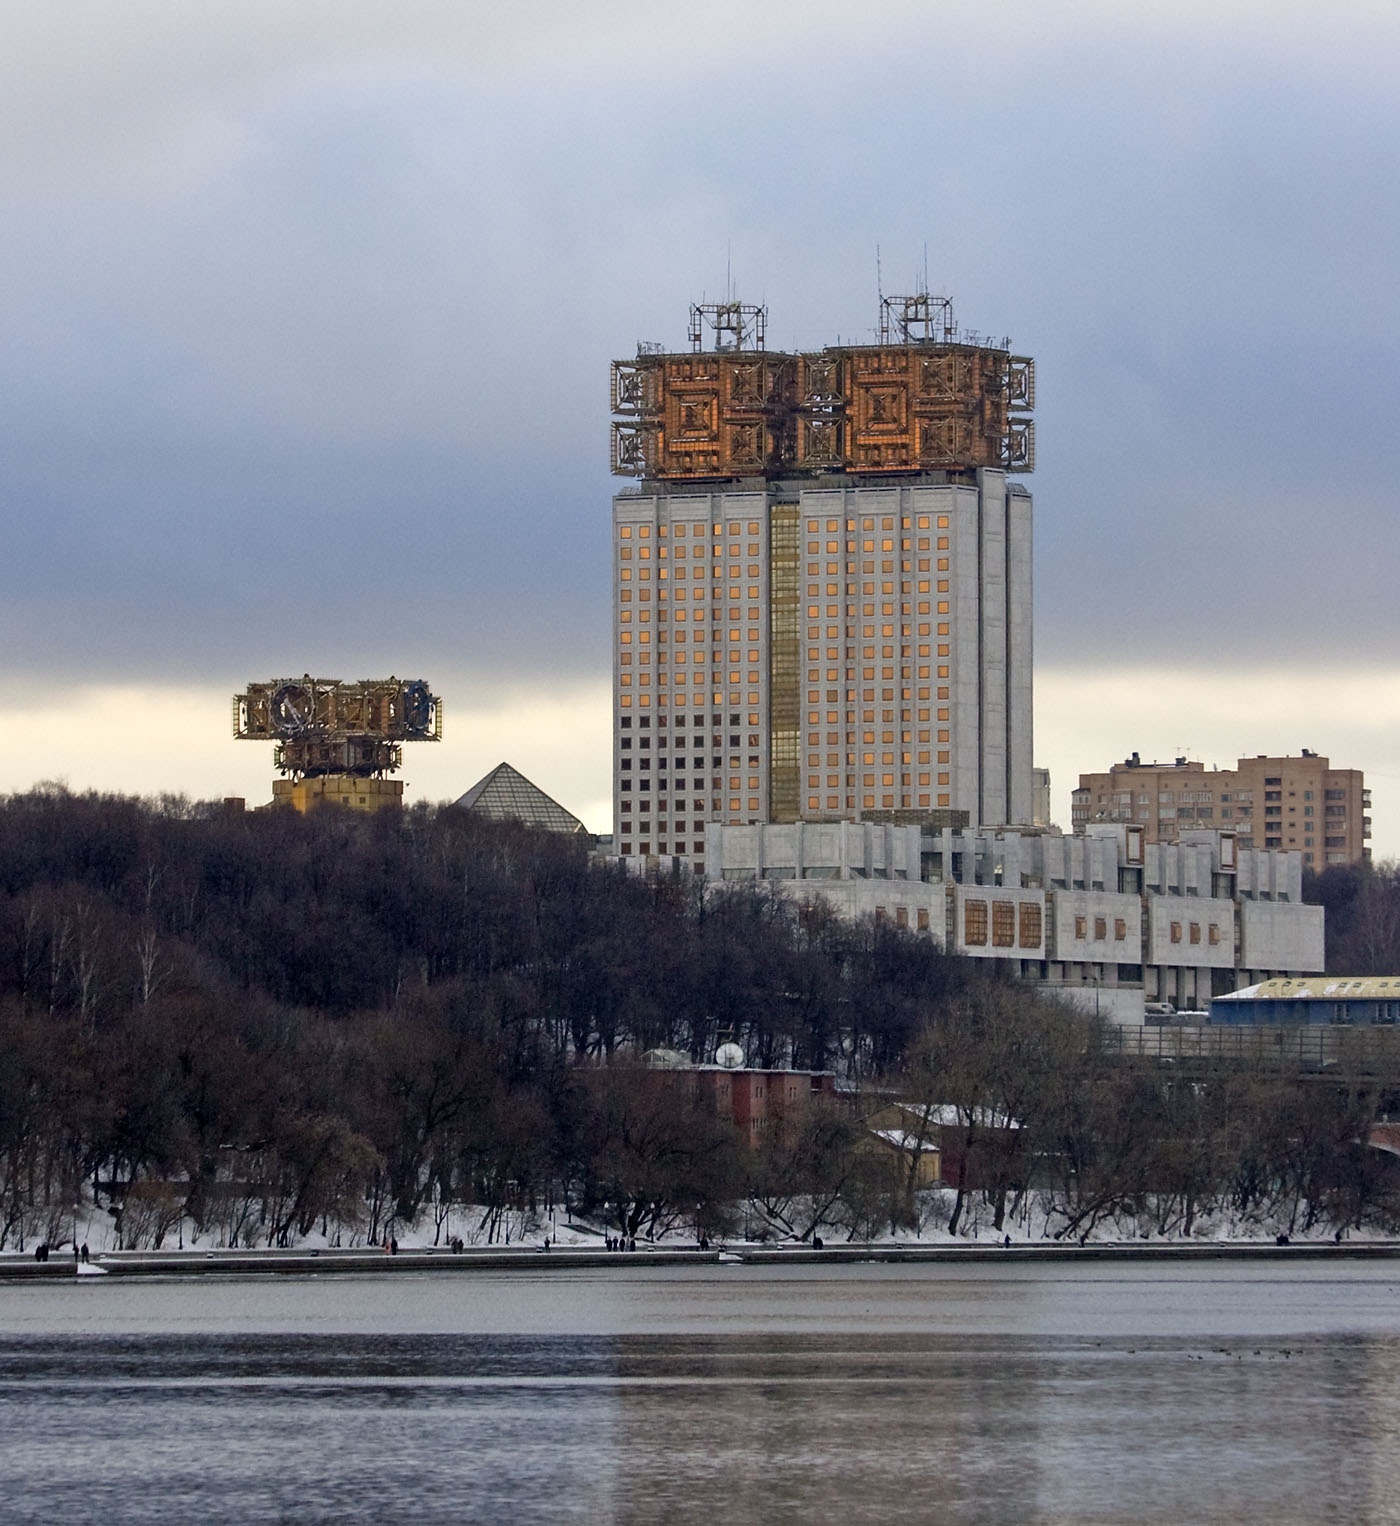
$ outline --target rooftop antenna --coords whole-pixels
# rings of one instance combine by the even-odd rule
[[[712,332],[715,352],[760,350],[764,348],[767,312],[766,307],[742,303],[735,297],[722,302],[691,304],[688,334],[693,352],[699,353],[703,348],[706,328]]]

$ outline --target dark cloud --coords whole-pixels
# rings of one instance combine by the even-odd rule
[[[412,4],[391,47],[380,7],[350,6],[339,30],[324,6],[214,8],[224,54],[171,23],[170,48],[67,59],[113,121],[84,135],[31,86],[40,142],[0,136],[0,484],[7,516],[0,631],[14,669],[160,681],[364,651],[366,671],[404,649],[474,662],[500,680],[606,671],[607,362],[642,338],[682,344],[687,302],[723,287],[729,259],[742,294],[770,304],[770,343],[812,346],[874,326],[876,244],[890,290],[928,270],[968,323],[1038,357],[1038,634],[1047,660],[1091,663],[1130,636],[1142,661],[1192,660],[1233,641],[1241,658],[1345,658],[1356,642],[1394,643],[1387,381],[1397,362],[1397,108],[1361,10],[1316,40],[1296,16],[1265,31],[1190,7],[1138,34],[1112,9],[1081,4],[1056,28],[1036,8],[1007,8],[1015,24],[950,6],[941,28],[907,29],[924,7],[874,5],[857,26],[833,6],[774,6],[741,59],[702,27],[655,18],[655,7],[608,6],[592,30],[560,7],[493,22],[476,49],[456,7]],[[1346,618],[1309,621],[1331,577],[1346,582]]]

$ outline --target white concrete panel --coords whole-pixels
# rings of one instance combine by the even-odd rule
[[[1148,901],[1146,962],[1161,965],[1209,968],[1231,968],[1234,963],[1234,903],[1230,900],[1184,896],[1151,896]]]
[[[946,939],[946,894],[944,886],[894,880],[808,880],[779,882],[783,893],[798,904],[820,902],[829,906],[841,917],[853,921],[867,917],[880,919],[930,937],[942,948]]]
[[[1143,962],[1142,905],[1139,896],[1103,891],[1056,890],[1052,894],[1050,958],[1056,960],[1107,963],[1139,964]]]
[[[1145,998],[1141,987],[1114,987],[1105,985],[1045,983],[1039,988],[1047,995],[1065,1002],[1088,1015],[1095,1016],[1105,1021],[1123,1025],[1142,1026],[1145,1019]]]
[[[1320,906],[1251,900],[1241,903],[1241,967],[1250,970],[1284,971],[1310,973],[1321,972],[1324,967],[1324,911]]]
[[[981,799],[979,724],[980,712],[980,595],[978,577],[978,495],[970,488],[931,491],[933,512],[946,512],[950,519],[951,670],[950,675],[951,737],[951,808],[968,811],[971,823],[978,824]]]
[[[984,474],[980,495],[980,664],[981,802],[977,823],[988,826],[1005,824],[1009,817],[1006,785],[1008,724],[1007,692],[1008,674],[1007,635],[1008,605],[1005,481],[1001,474]]]
[[[1041,892],[986,885],[960,885],[952,886],[954,920],[950,950],[978,958],[1042,960],[1046,955],[1045,925],[1046,919],[1045,897]],[[1012,942],[997,943],[997,906],[1011,908]],[[1021,940],[1026,924],[1022,918],[1022,906],[1033,908],[1030,922],[1039,926],[1039,940]],[[980,921],[985,923],[985,937],[979,942],[975,932]]]
[[[1033,767],[1033,525],[1031,496],[1015,489],[1007,497],[1008,537],[1008,681],[1009,685],[1008,744],[1008,818],[1016,824],[1029,824],[1034,820]]]

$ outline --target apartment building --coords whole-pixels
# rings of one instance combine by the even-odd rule
[[[1179,758],[1170,763],[1143,763],[1137,753],[1103,773],[1081,774],[1072,798],[1072,824],[1075,829],[1101,822],[1131,822],[1143,826],[1149,843],[1178,841],[1182,833],[1205,828],[1235,832],[1241,846],[1300,852],[1303,865],[1310,870],[1370,860],[1370,796],[1361,770],[1332,768],[1329,759],[1304,748],[1299,756],[1239,758],[1234,769],[1206,769],[1202,763]]]

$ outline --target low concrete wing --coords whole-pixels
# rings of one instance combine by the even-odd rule
[[[1052,896],[1050,959],[1056,960],[1135,964],[1143,963],[1142,902],[1138,895],[1098,891],[1074,891],[1056,890]]]
[[[976,957],[993,958],[1042,959],[1046,957],[1046,908],[1044,891],[1002,887],[957,885],[953,887],[954,903],[954,921],[952,951]]]
[[[911,881],[842,879],[823,881],[812,880],[784,886],[786,893],[800,903],[820,898],[844,918],[855,920],[868,917],[930,935],[942,945],[944,941],[947,897],[944,885]]]
[[[1193,896],[1156,896],[1149,898],[1147,915],[1148,935],[1147,962],[1161,965],[1230,968],[1234,966],[1235,944],[1235,904],[1232,900]]]

